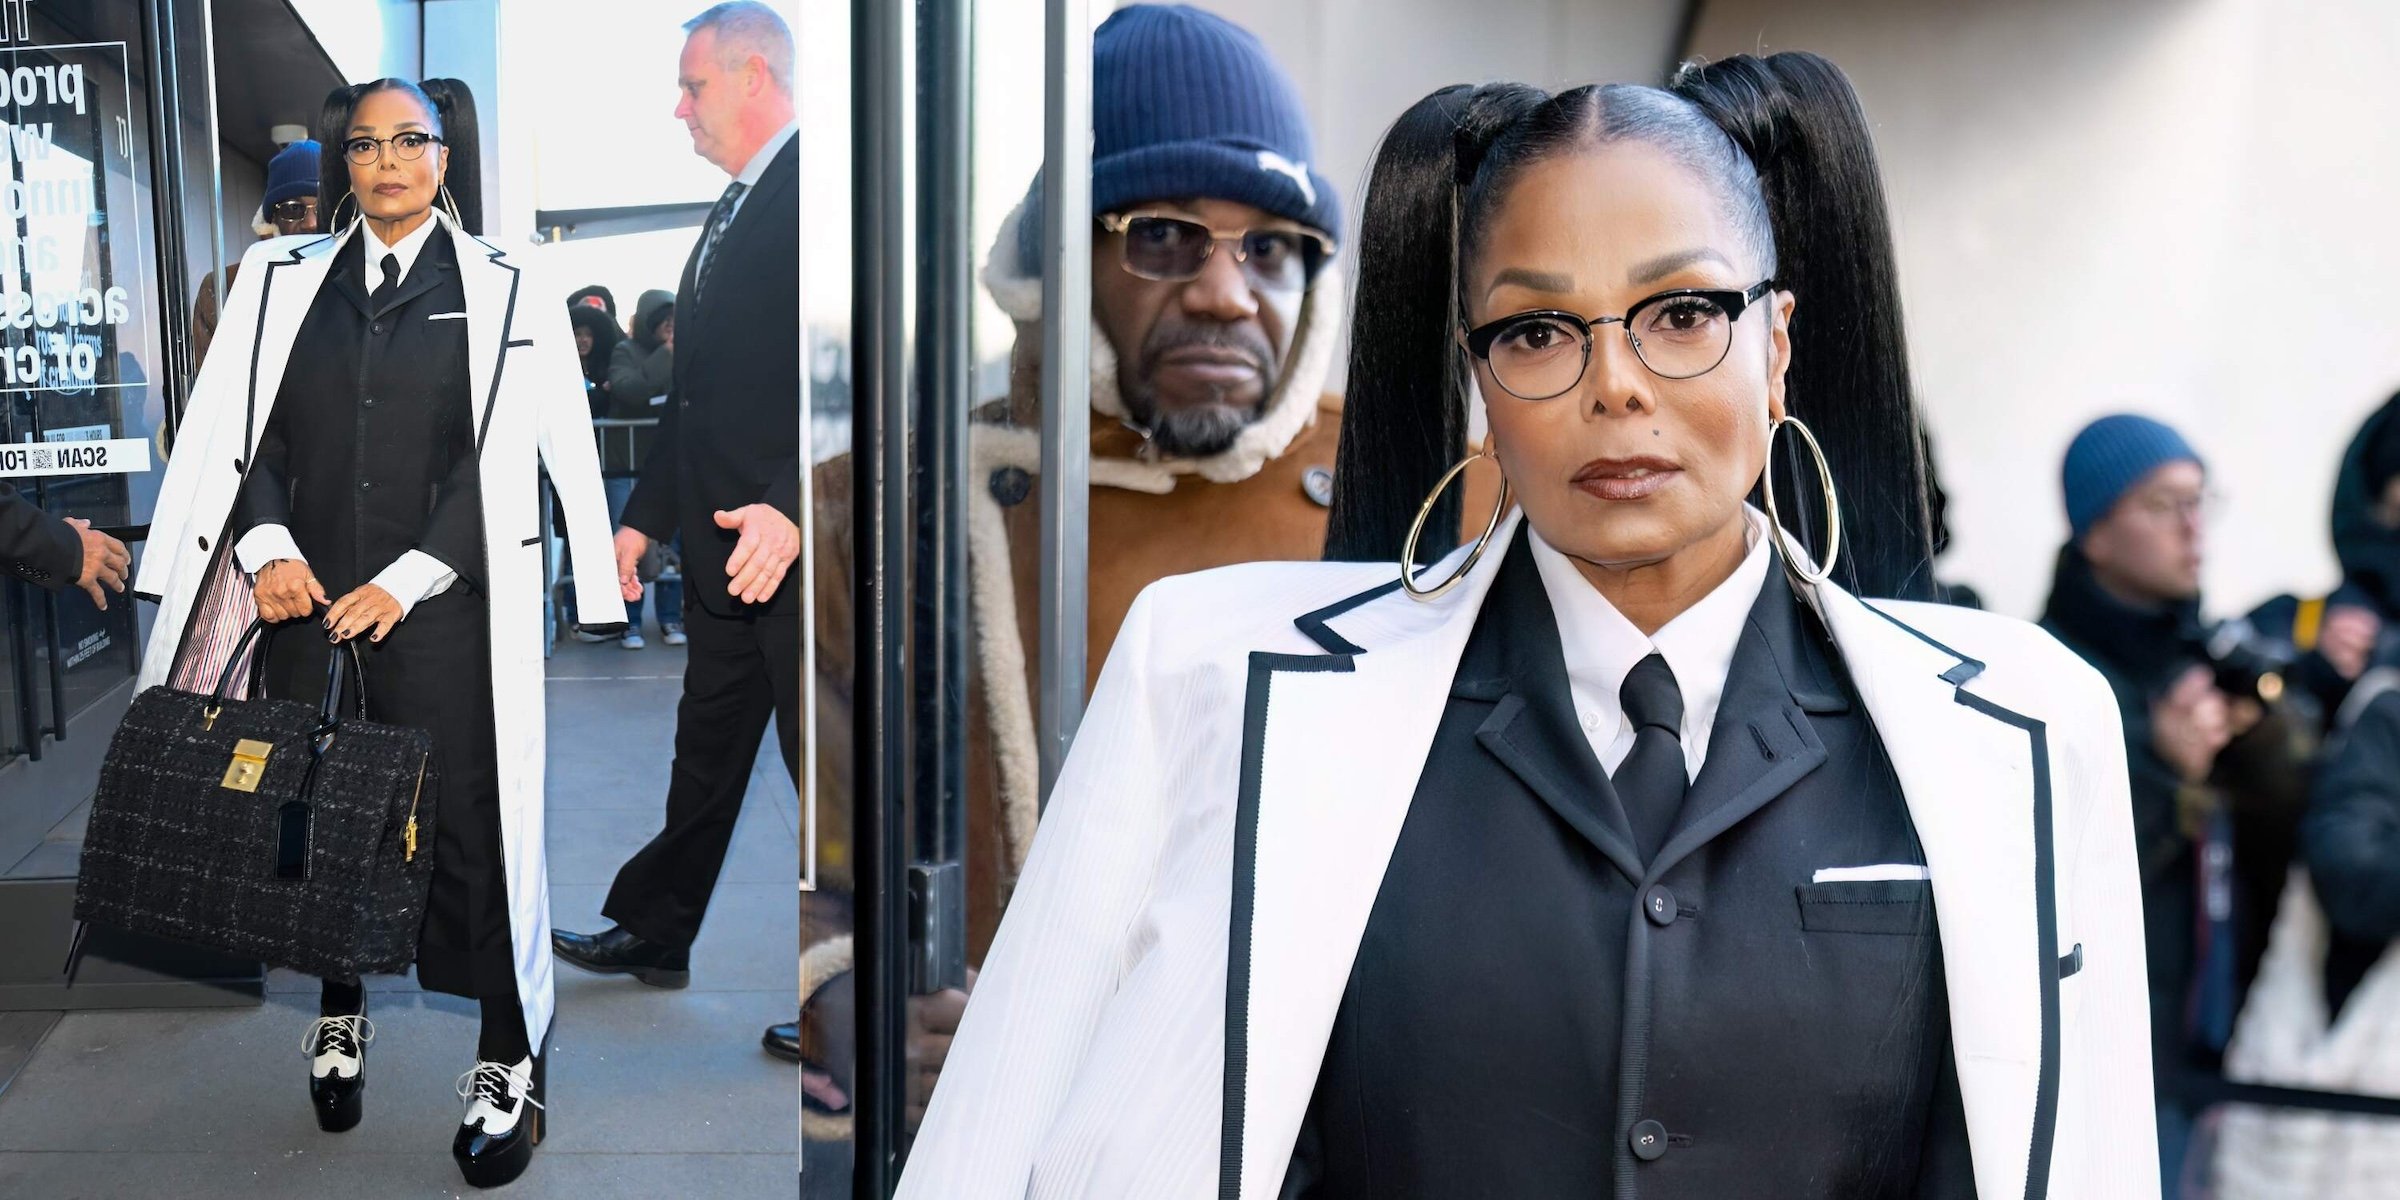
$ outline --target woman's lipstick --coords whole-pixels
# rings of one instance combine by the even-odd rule
[[[1596,459],[1584,465],[1571,479],[1572,484],[1592,496],[1607,501],[1637,501],[1656,494],[1682,472],[1677,464],[1661,458],[1645,456],[1625,459]]]

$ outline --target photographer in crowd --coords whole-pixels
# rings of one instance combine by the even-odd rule
[[[2061,551],[2042,625],[2103,673],[2118,698],[2125,732],[2135,830],[2142,871],[2162,1163],[2171,1186],[2181,1168],[2195,1110],[2179,1098],[2178,1076],[2214,1069],[2259,956],[2290,858],[2314,742],[2281,710],[2283,661],[2240,620],[2211,628],[2199,618],[2207,474],[2201,459],[2175,430],[2149,418],[2118,414],[2094,422],[2077,435],[2067,452],[2061,478],[2073,537]]]

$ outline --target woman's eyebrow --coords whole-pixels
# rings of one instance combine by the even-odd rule
[[[1635,265],[1629,272],[1628,279],[1634,285],[1645,285],[1656,281],[1698,262],[1712,261],[1732,270],[1733,263],[1713,248],[1700,247],[1665,254]]]
[[[397,132],[405,132],[413,129],[421,131],[430,128],[425,123],[411,119],[400,122],[394,127]],[[352,134],[374,135],[378,127],[364,124],[354,124],[348,131]]]
[[[1574,289],[1573,277],[1565,274],[1538,271],[1525,268],[1510,267],[1498,272],[1486,293],[1486,299],[1504,285],[1515,284],[1537,291],[1553,293],[1567,293]]]

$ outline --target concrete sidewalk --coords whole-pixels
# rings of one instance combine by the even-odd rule
[[[378,1033],[369,1055],[366,1122],[346,1135],[319,1132],[308,1109],[301,1038],[316,1009],[316,981],[277,971],[263,1007],[237,1010],[0,1014],[0,1196],[13,1200],[200,1200],[335,1196],[348,1200],[470,1195],[447,1152],[462,1107],[451,1086],[472,1063],[477,1019],[473,1002],[420,992],[409,977],[371,978],[369,1012]],[[796,1195],[799,1115],[796,1071],[758,1049],[763,1027],[793,1017],[797,971],[797,800],[770,733],[694,959],[692,988],[669,992],[560,965],[549,1080],[554,1128],[525,1177],[500,1193],[521,1199],[787,1198]],[[549,665],[549,864],[554,922],[584,932],[605,927],[598,911],[617,866],[659,828],[684,654],[653,638],[645,651],[564,642]],[[64,823],[44,853],[72,855],[82,814]]]

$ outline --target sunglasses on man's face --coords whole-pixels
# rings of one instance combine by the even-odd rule
[[[269,209],[271,219],[281,222],[296,222],[308,219],[314,214],[316,201],[313,197],[282,200]]]
[[[1217,229],[1190,218],[1158,213],[1104,214],[1099,222],[1106,231],[1122,235],[1122,266],[1137,277],[1165,282],[1186,282],[1198,277],[1220,242],[1229,245],[1236,262],[1252,285],[1268,291],[1303,291],[1333,250],[1330,240],[1312,230],[1288,223],[1233,230]]]

